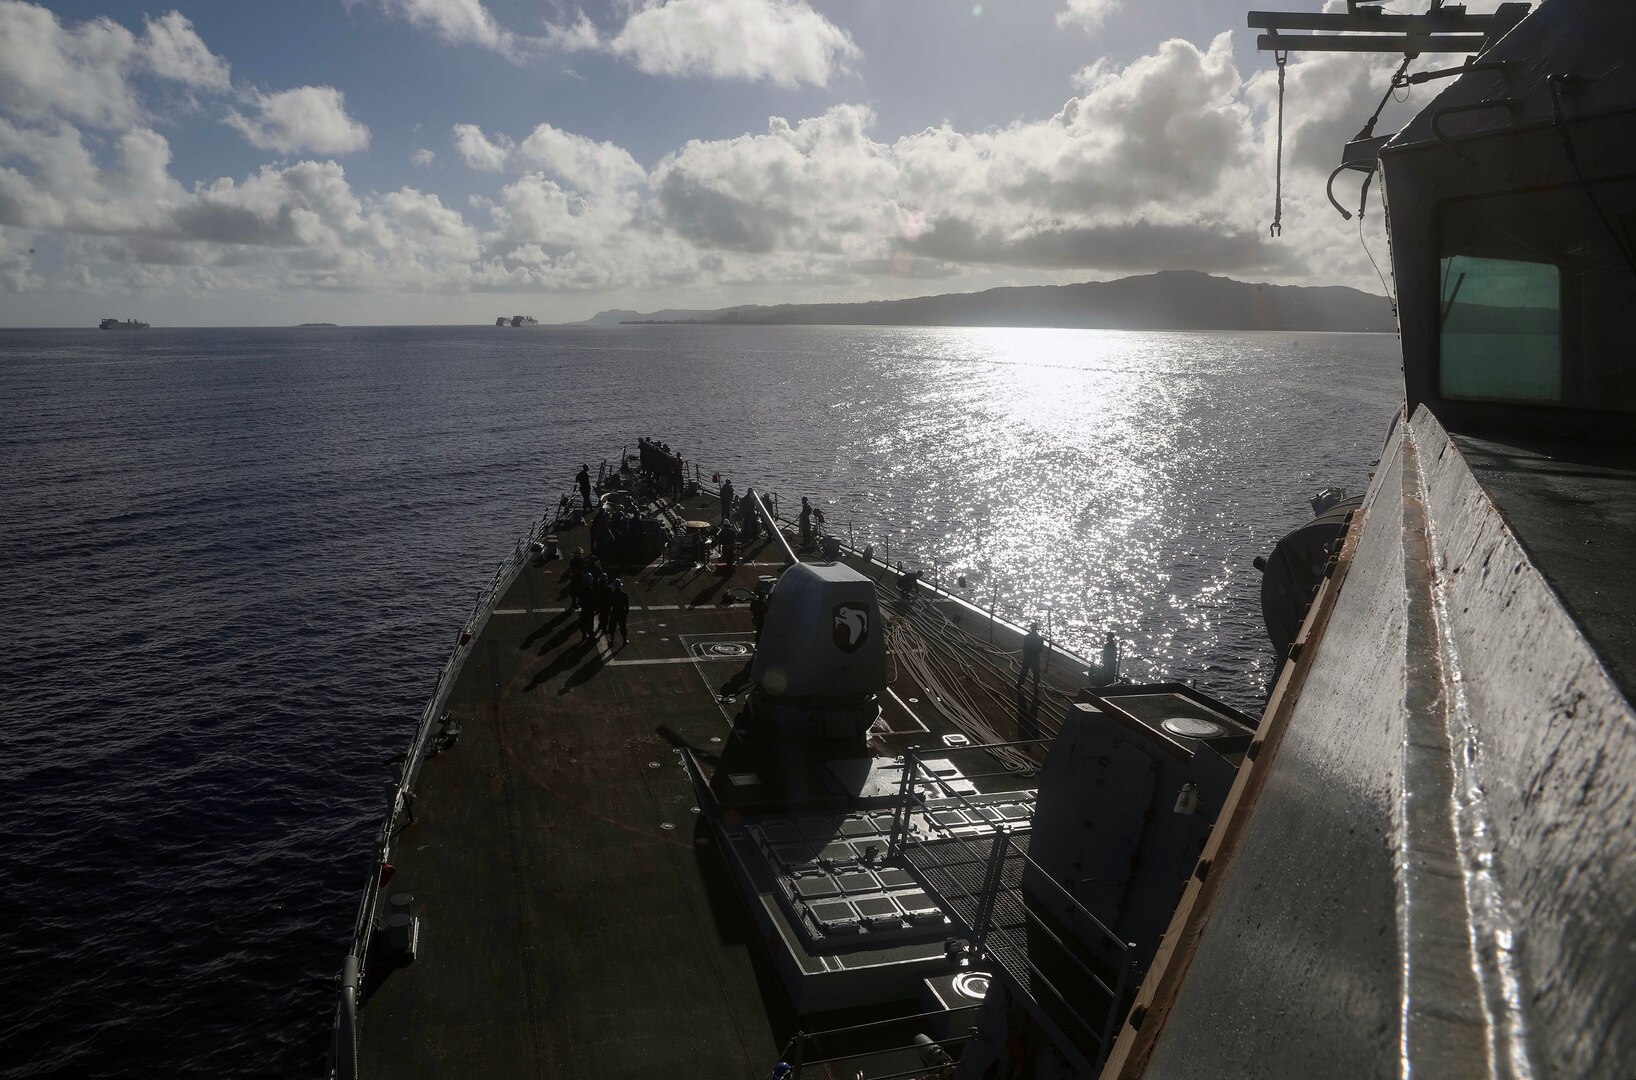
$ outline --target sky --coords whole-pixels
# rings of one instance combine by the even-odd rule
[[[550,322],[584,319],[603,309],[867,300],[1192,268],[1246,280],[1383,289],[1353,222],[1328,207],[1323,181],[1386,87],[1391,60],[1329,53],[1293,57],[1287,70],[1282,235],[1272,239],[1276,81],[1271,55],[1256,52],[1242,0],[610,0],[328,0],[0,3],[0,326],[87,326],[108,315],[172,325],[479,323],[517,312]],[[1387,255],[1376,202],[1361,235],[1384,268]]]

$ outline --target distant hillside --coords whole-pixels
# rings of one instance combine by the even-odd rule
[[[981,292],[862,303],[755,305],[715,310],[603,311],[586,323],[600,325],[645,322],[731,324],[825,324],[959,326],[1030,326],[1147,330],[1264,330],[1395,331],[1396,325],[1387,299],[1344,286],[1312,287],[1251,284],[1191,271],[1168,271],[1112,281],[1050,286],[996,288]]]
[[[641,313],[633,310],[613,309],[603,311],[577,325],[615,325],[634,322],[664,322],[671,323],[716,322],[723,314],[743,309],[724,309],[693,310],[681,309],[665,309],[649,313]]]

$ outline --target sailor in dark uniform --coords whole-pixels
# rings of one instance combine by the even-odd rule
[[[762,592],[757,591],[752,594],[750,609],[756,639],[758,643],[764,625],[768,609],[768,599]]]
[[[583,640],[591,640],[594,636],[596,615],[594,593],[594,580],[589,572],[581,574],[579,596],[580,603],[578,625]]]
[[[585,561],[583,548],[577,548],[570,560],[568,569],[569,611],[574,611],[579,607],[582,599],[582,577],[585,571]]]
[[[737,531],[730,521],[724,520],[718,531],[718,539],[720,546],[723,563],[730,568],[735,564],[737,551]]]
[[[598,577],[594,586],[592,605],[595,613],[596,623],[595,633],[599,635],[609,630],[609,617],[612,589],[608,576],[604,574]]]
[[[623,643],[628,643],[629,638],[627,622],[629,603],[629,596],[624,591],[622,581],[616,578],[612,582],[608,599],[609,609],[607,632],[611,644],[613,634],[616,630],[620,633]]]
[[[1037,688],[1040,681],[1040,665],[1045,643],[1039,632],[1039,624],[1032,621],[1022,644],[1022,666],[1016,685],[1020,689],[1031,672]]]
[[[576,476],[576,482],[582,497],[584,510],[589,511],[591,504],[591,482],[589,474],[588,465],[583,464]]]

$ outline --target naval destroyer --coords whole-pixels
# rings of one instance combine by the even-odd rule
[[[1631,711],[1636,375],[1630,319],[1636,308],[1636,16],[1624,5],[1575,0],[1399,16],[1353,0],[1344,12],[1251,14],[1268,51],[1337,49],[1402,54],[1394,90],[1429,83],[1441,92],[1400,132],[1376,136],[1373,118],[1346,149],[1330,187],[1352,173],[1361,214],[1369,182],[1383,174],[1407,393],[1361,499],[1315,503],[1319,516],[1265,559],[1267,626],[1284,659],[1262,716],[1249,717],[1186,685],[1119,682],[1116,656],[1081,658],[898,566],[867,543],[841,541],[767,492],[736,495],[658,441],[617,448],[514,549],[464,624],[386,797],[337,998],[333,1076],[796,1077],[1636,1076],[1636,715]],[[626,597],[628,636],[580,620],[589,551]],[[1466,62],[1409,73],[1409,59],[1443,52]]]

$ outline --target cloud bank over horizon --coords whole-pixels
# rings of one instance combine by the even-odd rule
[[[373,159],[374,130],[397,121],[357,112],[357,90],[308,82],[274,88],[242,78],[178,10],[129,26],[108,17],[69,22],[30,2],[0,1],[0,291],[16,314],[33,294],[202,299],[227,292],[275,297],[469,297],[461,312],[522,304],[483,294],[527,296],[546,315],[582,316],[601,306],[719,306],[730,302],[862,299],[1183,268],[1268,280],[1366,285],[1375,280],[1353,231],[1339,229],[1321,195],[1321,177],[1357,118],[1357,104],[1381,83],[1380,62],[1335,55],[1291,62],[1290,92],[1303,106],[1285,125],[1285,239],[1269,240],[1272,73],[1241,73],[1226,30],[1202,42],[1170,37],[1122,64],[1101,58],[1070,74],[1056,102],[1007,123],[963,129],[946,120],[903,134],[886,133],[854,66],[867,56],[853,36],[800,0],[682,0],[623,4],[608,30],[577,13],[534,36],[504,28],[479,0],[382,0],[370,10],[451,48],[479,48],[525,65],[536,52],[636,68],[642,78],[792,88],[831,99],[803,115],[770,115],[762,128],[675,141],[646,160],[616,140],[586,134],[541,112],[530,128],[488,124],[479,109],[440,130],[415,124],[415,149],[397,151],[392,167]],[[234,154],[276,154],[247,170],[182,179],[173,138],[201,133],[238,144]],[[1120,15],[1118,3],[1072,0],[1057,16],[1077,30]],[[373,179],[360,184],[353,158],[364,161]]]

